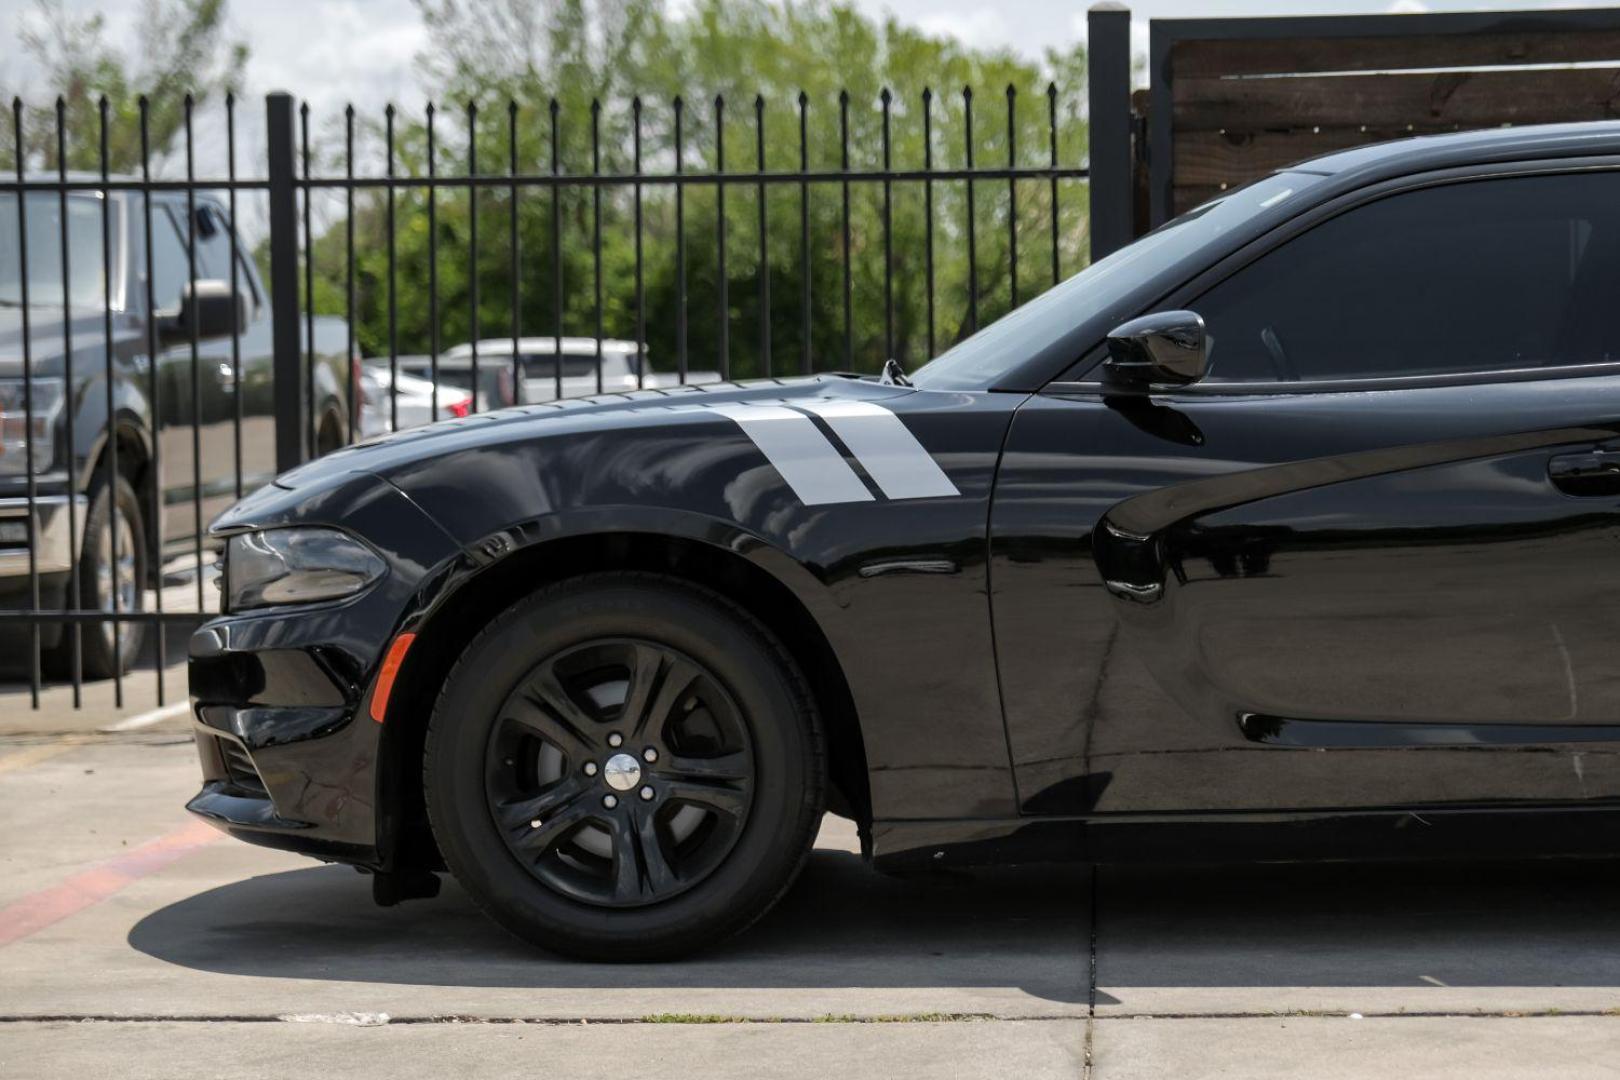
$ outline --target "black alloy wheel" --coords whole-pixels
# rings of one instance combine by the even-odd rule
[[[555,951],[595,960],[663,960],[717,942],[755,922],[788,889],[808,854],[823,807],[826,754],[819,719],[798,665],[773,635],[747,612],[705,588],[656,574],[624,572],[586,575],[540,589],[504,611],[471,641],[447,677],[430,719],[424,755],[424,783],[429,819],[447,867],[486,912],[516,935]]]
[[[707,669],[679,651],[647,639],[611,638],[588,641],[542,660],[504,702],[488,743],[486,792],[491,813],[510,852],[542,884],[573,899],[610,907],[638,906],[669,899],[704,879],[732,849],[748,818],[754,782],[752,743],[736,702]]]

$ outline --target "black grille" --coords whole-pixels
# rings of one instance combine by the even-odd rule
[[[232,740],[223,738],[218,740],[221,757],[226,773],[227,783],[240,795],[256,798],[269,798],[263,782],[246,751],[240,744]]]

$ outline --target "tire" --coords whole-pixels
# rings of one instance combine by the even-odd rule
[[[338,413],[329,409],[318,426],[315,448],[315,458],[323,457],[345,446],[343,434],[343,423]]]
[[[80,609],[113,611],[112,589],[120,590],[119,611],[144,611],[144,583],[147,579],[148,558],[143,518],[137,494],[124,476],[116,475],[110,487],[104,472],[98,469],[89,491],[79,558],[74,572],[79,575]],[[86,623],[81,633],[83,677],[102,680],[129,671],[141,651],[150,627],[140,622],[116,623]],[[73,641],[72,628],[65,628],[59,643],[45,656],[45,666],[57,677],[71,677]],[[117,524],[118,562],[113,564],[109,525]],[[114,634],[121,636],[115,649]]]
[[[542,589],[504,611],[469,644],[447,678],[433,710],[425,746],[424,781],[429,819],[448,868],[486,913],[518,937],[558,953],[592,961],[666,960],[735,935],[764,914],[788,890],[807,857],[823,807],[826,768],[823,734],[804,679],[779,642],[749,614],[706,589],[649,573],[594,574]]]

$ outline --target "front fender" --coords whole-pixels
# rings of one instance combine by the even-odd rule
[[[831,617],[838,605],[830,589],[809,568],[765,538],[727,520],[670,507],[619,505],[596,507],[584,507],[549,514],[517,523],[466,544],[468,559],[480,569],[545,543],[583,537],[641,534],[688,541],[739,556],[765,572],[791,592],[819,622]]]
[[[989,625],[985,529],[1001,437],[1018,399],[1003,395],[903,393],[866,384],[776,389],[774,399],[753,391],[749,402],[797,402],[814,393],[883,402],[917,441],[911,454],[926,454],[949,479],[949,493],[900,497],[874,483],[868,496],[818,500],[817,476],[797,473],[792,483],[729,412],[685,405],[686,396],[598,405],[568,402],[549,413],[537,407],[435,426],[439,432],[377,445],[372,464],[460,542],[471,561],[493,564],[540,544],[572,537],[634,533],[690,541],[741,556],[787,589],[815,622],[845,677],[859,719],[870,772],[873,814],[877,819],[967,818],[1016,815]]]

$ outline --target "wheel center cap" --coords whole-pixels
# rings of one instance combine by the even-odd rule
[[[641,767],[636,758],[626,753],[617,753],[607,759],[602,770],[604,780],[609,787],[619,791],[629,791],[641,782]]]

